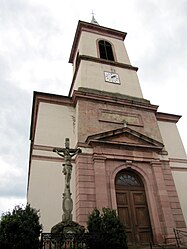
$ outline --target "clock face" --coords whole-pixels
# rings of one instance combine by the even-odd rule
[[[104,72],[105,80],[107,82],[113,83],[120,84],[119,75],[117,73],[109,72]]]

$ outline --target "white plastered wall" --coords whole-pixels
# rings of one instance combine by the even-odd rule
[[[186,193],[187,187],[187,164],[186,166],[186,171],[172,171],[172,173],[177,190],[177,191],[181,206],[185,220],[187,226],[187,197]]]
[[[170,164],[172,172],[179,199],[183,213],[185,220],[187,226],[187,200],[186,196],[187,182],[187,158],[185,150],[177,127],[175,123],[165,122],[163,122],[159,121],[158,123],[165,147],[166,151],[168,152],[168,156],[170,160]]]
[[[51,228],[56,224],[62,220],[62,196],[64,188],[64,176],[62,172],[62,164],[58,162],[49,161],[41,160],[32,160],[30,172],[29,188],[28,195],[28,202],[33,207],[40,211],[40,220],[43,227],[43,232],[50,232]],[[72,199],[75,200],[75,173],[74,167],[73,166],[71,185]],[[75,219],[75,213],[73,213],[73,219]],[[75,202],[74,200],[74,206]],[[72,209],[75,210],[75,208]]]
[[[171,122],[167,122],[159,121],[158,123],[160,131],[162,136],[166,151],[168,152],[169,156],[169,158],[175,158],[186,159],[186,153],[177,127],[175,123]]]
[[[62,172],[62,162],[56,159],[62,159],[57,154],[52,151],[53,147],[64,147],[65,137],[70,138],[70,146],[74,147],[76,143],[75,130],[76,123],[75,110],[73,107],[46,103],[40,103],[39,106],[34,143],[34,148],[32,154],[30,168],[30,173],[28,189],[28,201],[31,205],[33,207],[40,210],[41,218],[41,222],[43,226],[43,232],[50,232],[52,226],[53,226],[62,220],[62,196],[64,189],[64,176]],[[71,185],[71,189],[73,202],[75,206],[75,171],[73,166]],[[73,220],[75,217],[75,213],[73,213]],[[49,150],[50,146],[51,150]],[[75,208],[73,208],[74,212]]]
[[[140,86],[136,71],[126,69],[112,66],[104,64],[97,63],[89,61],[81,61],[75,82],[74,87],[74,89],[78,90],[78,87],[85,87],[103,91],[107,91],[113,93],[119,93],[135,97],[142,98],[143,98],[142,92]],[[118,73],[120,80],[120,84],[110,83],[105,81],[104,75],[104,71],[111,72],[111,70],[115,70],[116,73]]]
[[[59,147],[63,147],[64,145],[65,139],[67,136],[70,140],[70,144],[72,147],[76,145],[75,136],[75,121],[76,123],[75,116],[75,110],[73,107],[69,106],[59,105],[41,102],[39,106],[37,121],[35,137],[34,142],[35,145],[45,145]]]

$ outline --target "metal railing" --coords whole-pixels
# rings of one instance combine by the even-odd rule
[[[110,234],[106,233],[85,233],[81,234],[69,233],[58,234],[48,233],[42,233],[41,238],[41,240],[40,249],[54,249],[52,248],[59,249],[96,249],[94,248],[101,249],[99,248],[105,249],[109,249],[113,248],[117,249],[122,248],[122,244],[124,249],[128,249],[127,245],[123,239],[122,241],[119,235],[120,240],[115,243]]]
[[[175,229],[174,228],[175,240],[176,238],[177,247],[179,247],[179,248],[183,246],[187,246],[187,230]]]
[[[49,233],[42,233],[41,238],[41,240],[40,249],[54,249],[52,248],[59,249],[64,249],[68,248],[75,249],[86,249],[87,247],[87,236],[84,234],[80,235],[69,233],[68,233],[61,235],[56,235]]]

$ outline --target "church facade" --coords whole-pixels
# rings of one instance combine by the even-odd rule
[[[71,183],[71,187],[73,203],[73,219],[81,224],[86,225],[88,215],[95,207],[99,209],[106,207],[116,209],[120,218],[125,223],[129,243],[143,244],[152,241],[157,244],[169,241],[172,237],[174,228],[185,229],[187,221],[187,202],[184,191],[187,187],[187,157],[176,125],[181,116],[177,115],[157,112],[158,106],[143,98],[143,96],[137,74],[138,68],[131,65],[124,43],[126,33],[101,26],[96,23],[90,23],[79,21],[72,46],[69,62],[73,64],[73,77],[68,96],[34,92],[31,126],[31,144],[28,183],[28,201],[32,206],[40,211],[44,232],[50,232],[51,227],[62,220],[62,197],[64,186],[64,178],[62,171],[63,158],[58,157],[53,151],[53,147],[64,147],[64,140],[68,137],[72,148],[81,148],[82,153],[77,154],[73,162],[73,169]]]

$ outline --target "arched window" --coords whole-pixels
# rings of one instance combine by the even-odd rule
[[[100,58],[108,60],[114,61],[114,57],[111,44],[108,42],[104,40],[100,40],[99,43],[99,48]]]
[[[142,187],[143,185],[143,184],[139,176],[133,172],[131,171],[123,171],[119,173],[118,174],[116,177],[116,185],[120,186],[133,187]]]

